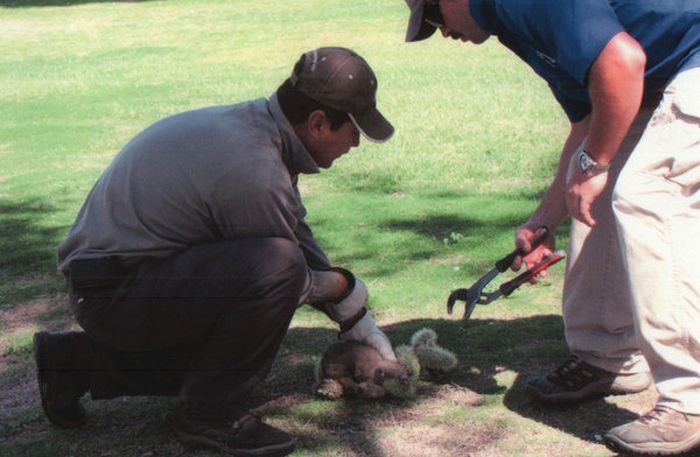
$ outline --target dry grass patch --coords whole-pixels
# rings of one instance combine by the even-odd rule
[[[431,426],[422,425],[414,426],[408,426],[402,425],[391,429],[383,443],[383,448],[387,457],[391,456],[422,457],[431,455],[440,456],[492,455],[487,450],[493,449],[502,438],[504,433],[502,429],[491,425]]]

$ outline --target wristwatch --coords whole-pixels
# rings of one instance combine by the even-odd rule
[[[606,172],[610,167],[610,163],[606,164],[600,164],[590,157],[590,155],[584,150],[582,150],[579,156],[579,167],[581,172],[586,176],[593,176],[602,173]]]

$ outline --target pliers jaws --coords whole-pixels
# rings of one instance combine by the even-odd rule
[[[517,256],[523,256],[527,254],[518,248],[495,263],[495,267],[485,274],[470,287],[457,289],[450,294],[447,303],[447,311],[451,315],[455,304],[458,300],[465,302],[465,311],[463,319],[468,320],[477,304],[485,305],[503,296],[508,296],[521,285],[529,281],[538,274],[565,257],[563,251],[558,251],[546,257],[537,264],[515,278],[500,285],[498,289],[492,292],[484,292],[484,288],[499,274],[505,272]],[[544,225],[535,234],[531,242],[532,250],[540,245],[547,237],[548,230]]]

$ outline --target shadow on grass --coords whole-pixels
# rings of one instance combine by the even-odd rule
[[[450,433],[441,437],[426,436],[424,443],[438,454],[451,455],[476,455],[508,436],[502,426],[479,417],[479,408],[503,405],[522,416],[547,425],[592,443],[595,435],[635,417],[632,412],[601,400],[566,410],[542,410],[528,400],[523,393],[524,380],[554,366],[566,353],[560,316],[545,315],[508,320],[478,320],[416,319],[385,327],[385,331],[395,345],[408,343],[413,332],[425,327],[433,328],[439,336],[439,343],[456,353],[460,361],[458,369],[446,377],[428,384],[417,398],[411,400],[385,399],[377,401],[344,400],[336,402],[318,400],[312,393],[315,365],[319,355],[336,340],[336,332],[327,328],[291,328],[284,341],[270,375],[249,400],[250,406],[299,438],[298,456],[341,448],[343,455],[382,457],[397,454],[380,445],[389,428],[401,432],[403,423],[406,427],[431,427],[432,421],[423,417],[426,406],[449,410],[441,427],[449,427]],[[59,431],[48,426],[35,400],[1,414],[0,441],[8,451],[22,452],[16,455],[40,456],[50,441],[55,456],[63,452],[90,456],[90,450],[125,456],[160,455],[188,455],[174,440],[162,421],[162,416],[174,406],[175,398],[125,397],[107,401],[86,401],[90,419],[86,426],[76,431]],[[515,382],[508,388],[500,376],[516,372]],[[26,367],[24,377],[29,385],[34,382],[32,370]],[[38,396],[34,388],[18,392],[26,397]],[[8,389],[3,389],[0,404],[7,404]],[[216,454],[198,453],[202,457]],[[121,440],[113,441],[116,433]]]
[[[0,200],[0,262],[0,308],[7,308],[63,287],[61,277],[56,271],[56,251],[62,227],[43,227],[40,222],[56,211],[54,207],[42,201],[32,200],[21,203],[8,202]]]
[[[72,6],[95,3],[140,3],[152,0],[0,0],[0,7],[16,8],[27,7],[48,7],[46,6],[55,7]]]
[[[0,272],[7,277],[15,277],[40,270],[45,271],[49,268],[55,268],[57,238],[61,229],[53,227],[47,228],[41,226],[38,221],[55,211],[54,207],[38,200],[34,200],[21,203],[12,203],[0,200],[0,253]]]
[[[513,239],[516,228],[523,223],[524,218],[516,214],[498,219],[483,220],[455,214],[437,214],[417,217],[384,220],[361,235],[362,239],[352,243],[353,251],[343,254],[342,246],[334,247],[333,251],[339,253],[334,256],[334,261],[341,265],[355,265],[361,263],[373,266],[365,269],[362,274],[380,277],[389,277],[407,268],[414,263],[424,262],[428,259],[456,255],[465,256],[465,261],[460,267],[463,274],[467,275],[480,276],[487,271],[483,262],[475,261],[473,255],[478,254],[482,259],[484,253],[496,252],[484,260],[494,263],[512,249],[511,244],[498,251],[496,242],[505,239]],[[391,232],[400,237],[402,232],[408,234],[407,242],[393,244],[389,249],[385,244],[385,232]],[[562,225],[557,231],[557,240],[568,240],[568,226]],[[318,225],[323,226],[322,220]]]
[[[603,433],[610,428],[638,417],[632,412],[601,400],[589,402],[573,409],[544,410],[526,397],[523,389],[525,380],[554,367],[567,354],[560,315],[547,315],[507,320],[471,320],[466,322],[440,319],[424,319],[402,322],[384,329],[395,345],[408,343],[413,332],[425,327],[433,328],[439,334],[439,343],[456,353],[460,361],[459,369],[444,379],[433,382],[431,391],[425,393],[428,397],[441,395],[441,386],[476,393],[481,400],[463,404],[464,408],[478,408],[483,405],[503,402],[506,407],[520,415],[555,428],[589,442],[595,442],[595,435]],[[376,402],[343,399],[341,407],[333,414],[307,415],[302,420],[324,433],[302,435],[302,446],[310,452],[342,442],[341,448],[351,450],[350,455],[368,455],[380,457],[386,454],[377,445],[379,439],[374,424],[386,422],[399,423],[412,417],[410,410],[425,398],[410,401],[390,399]],[[335,332],[321,329],[304,328],[291,330],[286,338],[282,356],[276,365],[269,384],[265,385],[255,401],[264,403],[263,412],[285,415],[285,410],[297,402],[309,402],[313,381],[313,356],[319,354],[335,340]],[[450,445],[461,444],[460,452],[466,455],[483,450],[489,441],[501,439],[497,429],[484,424],[483,420],[475,423],[454,424],[454,428],[475,433],[456,438]],[[504,387],[498,376],[505,372],[516,372],[516,379],[511,388]],[[291,392],[306,392],[306,395],[291,401],[270,400],[276,397],[294,396]],[[291,359],[288,352],[296,353]]]

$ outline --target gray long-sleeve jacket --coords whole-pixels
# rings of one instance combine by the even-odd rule
[[[306,214],[297,185],[298,173],[319,173],[318,168],[284,116],[274,94],[268,101],[263,98],[229,106],[216,106],[178,114],[157,122],[139,134],[126,145],[99,179],[88,196],[67,238],[59,246],[58,269],[65,272],[71,259],[118,256],[126,266],[146,257],[163,258],[192,245],[220,240],[256,237],[281,237],[297,242],[303,251],[309,265],[312,269],[326,269],[331,266],[304,219]]]

